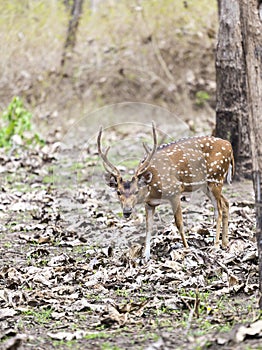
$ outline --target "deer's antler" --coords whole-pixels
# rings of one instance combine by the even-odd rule
[[[152,123],[152,128],[153,140],[154,142],[153,147],[151,151],[144,145],[144,147],[146,150],[147,154],[145,158],[140,164],[137,169],[135,175],[138,176],[142,175],[146,170],[149,167],[151,159],[152,159],[156,151],[157,147],[157,139],[155,126],[153,121]]]
[[[114,176],[116,177],[120,176],[120,172],[118,168],[116,167],[108,160],[107,155],[110,148],[110,146],[107,148],[105,152],[102,151],[101,144],[102,131],[102,127],[101,125],[97,139],[98,152],[102,159],[105,170],[110,173]]]

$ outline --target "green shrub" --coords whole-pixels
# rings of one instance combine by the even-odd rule
[[[24,106],[23,102],[20,97],[14,97],[9,105],[2,115],[3,126],[0,130],[0,147],[10,148],[15,143],[14,138],[15,134],[24,145],[30,145],[38,143],[39,144],[43,144],[44,142],[37,133],[29,133],[32,129],[32,115]]]

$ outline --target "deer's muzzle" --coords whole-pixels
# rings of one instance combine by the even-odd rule
[[[132,208],[124,208],[123,210],[123,214],[125,218],[129,218],[131,216],[132,212]]]

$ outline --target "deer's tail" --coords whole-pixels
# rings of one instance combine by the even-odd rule
[[[228,184],[231,184],[232,182],[232,177],[234,176],[235,170],[235,164],[234,160],[233,151],[231,153],[231,158],[228,171],[227,176],[227,180]]]

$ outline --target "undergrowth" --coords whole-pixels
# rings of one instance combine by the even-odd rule
[[[8,107],[4,111],[2,115],[2,119],[0,123],[3,124],[0,130],[0,147],[10,148],[15,144],[21,145],[22,144],[30,145],[38,143],[39,144],[43,144],[44,142],[37,133],[27,134],[26,133],[32,131],[32,115],[24,106],[23,102],[20,97],[15,96],[12,100]]]

